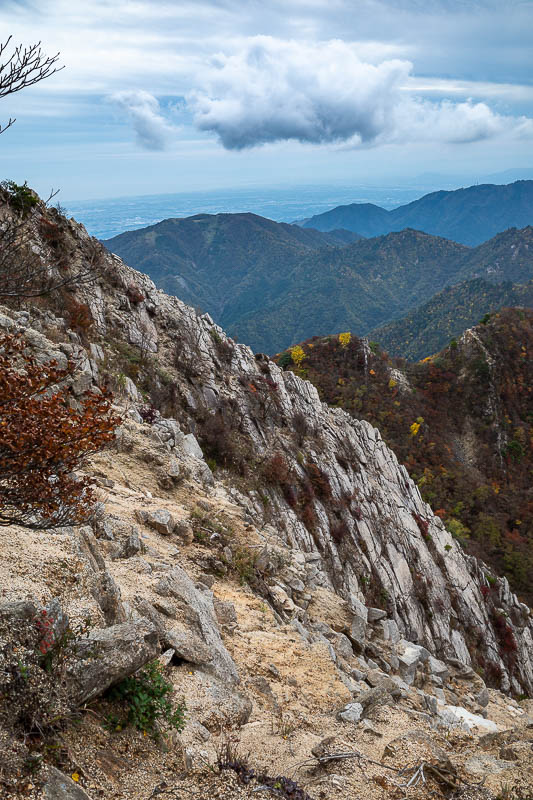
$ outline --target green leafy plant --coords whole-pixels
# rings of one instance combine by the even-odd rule
[[[38,196],[28,187],[26,181],[22,186],[11,180],[7,180],[0,183],[0,188],[4,190],[8,195],[10,204],[21,216],[25,216],[38,202]]]
[[[160,721],[170,728],[181,731],[185,724],[185,706],[183,702],[175,704],[172,699],[173,687],[166,679],[162,667],[158,661],[152,661],[134,675],[126,678],[110,690],[107,696],[111,700],[122,702],[126,707],[126,716],[122,719],[113,715],[113,729],[131,725],[155,738],[159,738],[160,733],[158,724]]]

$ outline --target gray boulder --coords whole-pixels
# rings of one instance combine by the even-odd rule
[[[394,701],[390,692],[386,689],[382,687],[375,687],[359,695],[358,702],[362,705],[364,717],[368,715],[376,708],[383,705],[392,705]]]
[[[414,681],[417,668],[420,664],[428,661],[430,654],[424,647],[404,640],[401,643],[401,652],[398,656],[399,660],[399,671],[402,678],[407,684],[411,685]]]
[[[6,602],[0,604],[0,619],[27,620],[33,619],[37,613],[37,608],[32,601],[16,601],[14,602]]]
[[[206,665],[210,671],[229,684],[237,684],[239,679],[236,667],[221,638],[216,617],[212,593],[198,589],[184,570],[176,565],[156,586],[155,591],[161,596],[174,600],[178,619],[187,629],[184,633],[189,636],[192,634],[207,647],[212,657]],[[174,644],[168,644],[175,649]]]
[[[144,551],[144,546],[140,539],[138,528],[133,527],[130,535],[117,550],[113,556],[114,559],[126,559],[135,556]]]
[[[171,513],[165,509],[157,509],[153,511],[139,510],[135,512],[138,520],[142,523],[164,535],[168,535],[172,534],[176,523]]]
[[[184,660],[193,664],[204,665],[211,663],[214,657],[213,653],[200,637],[189,631],[174,631],[170,630],[165,632],[163,636],[165,646],[174,650],[176,655]]]
[[[67,675],[70,696],[75,704],[79,705],[100,695],[113,685],[135,672],[149,662],[156,658],[160,651],[157,631],[153,624],[144,619],[92,631],[87,638],[76,643],[76,661],[69,669]]]
[[[190,433],[190,434],[185,435],[181,443],[181,448],[186,454],[194,457],[200,459],[204,458],[202,450],[194,434]]]

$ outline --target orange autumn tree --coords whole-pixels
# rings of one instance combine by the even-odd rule
[[[22,337],[11,335],[0,336],[0,525],[16,524],[35,529],[53,528],[65,525],[80,524],[89,520],[94,512],[95,497],[91,478],[75,475],[88,456],[97,452],[114,439],[116,426],[122,421],[112,411],[110,395],[103,393],[87,392],[74,404],[65,381],[75,373],[76,365],[72,360],[62,369],[55,360],[43,364],[34,359]]]

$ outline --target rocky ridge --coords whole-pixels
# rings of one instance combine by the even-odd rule
[[[485,684],[522,696],[533,691],[533,622],[529,611],[487,567],[464,553],[423,501],[416,487],[373,427],[321,403],[315,387],[230,339],[208,318],[156,289],[149,278],[128,268],[118,257],[103,252],[99,280],[76,290],[76,303],[88,305],[93,322],[90,331],[75,332],[55,309],[2,310],[0,328],[21,332],[42,359],[78,357],[81,371],[71,387],[74,395],[104,380],[116,381],[127,418],[119,432],[115,454],[95,457],[90,468],[101,486],[103,507],[96,527],[42,534],[12,531],[1,566],[5,599],[12,603],[31,593],[39,602],[59,593],[65,611],[74,618],[89,606],[101,625],[90,634],[106,654],[101,662],[84,664],[70,677],[80,703],[89,700],[163,650],[189,708],[192,732],[206,742],[221,726],[239,726],[245,742],[264,709],[278,720],[278,734],[289,736],[310,724],[291,687],[306,694],[307,711],[329,719],[314,731],[383,736],[383,724],[372,733],[372,721],[385,707],[432,728],[495,733],[527,719],[526,711]],[[80,261],[91,242],[83,227],[71,221],[61,223]],[[487,606],[484,588],[490,586],[505,627],[507,650]],[[141,355],[137,383],[118,369],[118,357]],[[141,384],[150,370],[152,398],[164,413],[147,415]],[[349,778],[328,782],[326,797],[343,797]],[[213,451],[213,440],[220,462],[227,456],[229,468],[206,462],[201,444]],[[49,257],[46,242],[37,242],[42,259]],[[291,715],[291,730],[283,724],[283,713]],[[105,787],[97,796],[114,797]],[[247,585],[238,589],[236,574]],[[481,677],[480,655],[486,666]]]

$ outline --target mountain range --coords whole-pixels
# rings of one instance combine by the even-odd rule
[[[300,222],[302,226],[326,232],[331,229],[341,228],[356,232],[365,237],[374,237],[409,227],[471,246],[476,246],[509,227],[525,227],[533,222],[533,180],[522,180],[506,185],[485,184],[449,191],[438,191],[428,194],[417,200],[389,211],[370,203],[355,203],[338,207]]]
[[[511,281],[522,285],[533,278],[533,228],[511,229],[474,248],[439,237],[411,229],[346,244],[340,242],[348,234],[338,231],[329,233],[271,221],[251,214],[219,214],[167,220],[147,228],[122,234],[104,242],[108,247],[137,269],[148,273],[158,286],[207,312],[232,335],[258,351],[273,353],[312,335],[347,330],[361,336],[412,311],[449,285],[480,277],[491,282]]]

